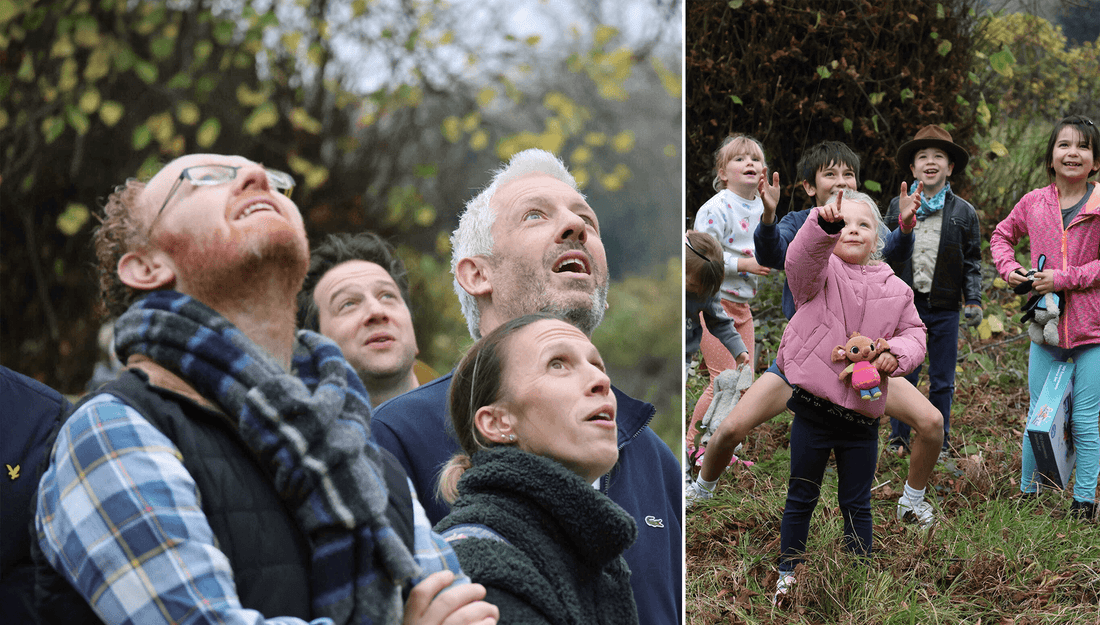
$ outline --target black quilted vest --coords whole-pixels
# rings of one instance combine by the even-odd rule
[[[292,616],[310,621],[310,547],[307,538],[300,530],[236,428],[226,417],[174,392],[150,385],[144,371],[129,369],[95,393],[109,393],[125,401],[174,443],[182,454],[184,466],[197,483],[201,506],[213,531],[217,547],[228,557],[232,570],[241,606],[258,611],[266,617]],[[76,625],[80,608],[72,602],[76,592],[47,564],[45,574],[40,565],[36,577],[36,602],[41,622]],[[413,512],[407,478],[395,459],[385,452],[387,485],[390,495],[389,520],[411,551],[413,543]]]

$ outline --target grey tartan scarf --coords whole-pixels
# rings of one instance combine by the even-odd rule
[[[143,354],[178,374],[237,421],[240,433],[269,474],[275,488],[312,544],[311,593],[315,617],[327,616],[340,625],[397,623],[402,619],[402,585],[421,575],[420,567],[386,519],[388,497],[378,448],[369,439],[370,405],[365,388],[334,342],[311,331],[299,331],[294,357],[295,374],[286,373],[275,361],[220,314],[186,295],[173,291],[157,291],[136,302],[115,324],[116,348],[123,362],[130,354]]]

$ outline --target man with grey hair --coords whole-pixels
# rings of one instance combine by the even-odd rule
[[[452,268],[457,293],[472,336],[478,338],[514,317],[538,311],[553,312],[570,320],[589,334],[599,325],[607,305],[608,269],[597,216],[577,189],[575,180],[558,158],[544,151],[532,149],[516,154],[481,193],[469,202],[452,237]],[[619,406],[616,418],[620,454],[617,466],[593,484],[634,517],[639,529],[638,539],[624,554],[632,573],[631,581],[643,625],[678,623],[681,617],[682,544],[681,489],[678,463],[668,446],[647,426],[656,409],[614,389]],[[450,509],[436,494],[440,470],[459,448],[450,430],[446,405],[451,378],[451,373],[378,406],[371,437],[397,457],[417,488],[430,520],[437,523]]]

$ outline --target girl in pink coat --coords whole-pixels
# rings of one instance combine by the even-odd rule
[[[1100,458],[1100,434],[1097,429],[1100,412],[1100,188],[1089,180],[1100,168],[1100,132],[1091,120],[1082,116],[1070,116],[1059,121],[1052,131],[1046,153],[1047,169],[1052,185],[1026,193],[991,236],[991,252],[999,274],[1014,288],[1028,280],[1024,269],[1015,259],[1014,246],[1022,237],[1029,236],[1032,267],[1038,267],[1040,255],[1047,258],[1042,270],[1033,275],[1032,290],[1041,295],[1057,291],[1063,294],[1057,344],[1031,343],[1028,377],[1031,413],[1054,361],[1074,361],[1072,432],[1077,455],[1071,514],[1087,519],[1096,515],[1096,490]],[[1021,491],[1036,494],[1036,461],[1027,436],[1023,442]]]
[[[845,548],[860,554],[869,554],[872,542],[871,491],[878,455],[878,423],[884,409],[889,376],[901,376],[915,369],[924,360],[926,331],[913,302],[912,290],[877,257],[883,243],[878,236],[881,218],[874,201],[863,193],[845,191],[812,212],[788,248],[785,271],[797,308],[781,339],[777,363],[792,384],[794,394],[788,404],[795,416],[790,429],[791,473],[781,527],[780,577],[775,600],[782,599],[794,581],[793,572],[805,549],[810,520],[820,493],[821,482],[830,452],[836,453],[838,480],[838,502],[844,519]],[[872,339],[885,339],[889,347],[871,362],[882,375],[882,397],[868,401],[841,374],[849,362],[835,362],[831,354],[856,331]],[[903,188],[902,201],[911,209],[919,194],[908,195]]]

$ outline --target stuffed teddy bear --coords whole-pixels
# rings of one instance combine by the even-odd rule
[[[881,380],[878,370],[870,363],[880,354],[890,349],[886,340],[881,338],[876,340],[863,336],[858,331],[852,333],[845,345],[835,347],[831,357],[833,362],[840,362],[846,359],[851,363],[838,375],[841,382],[850,375],[853,388],[859,390],[861,399],[868,401],[878,399],[883,395],[880,386]]]
[[[1061,297],[1059,292],[1051,292],[1042,296],[1031,311],[1033,316],[1028,331],[1031,341],[1037,344],[1045,344],[1055,346],[1059,345],[1058,323],[1061,307]]]

